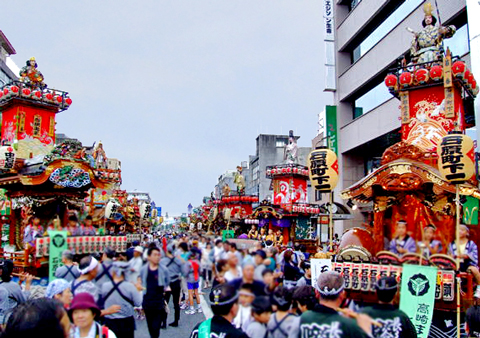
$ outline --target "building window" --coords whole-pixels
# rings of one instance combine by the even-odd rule
[[[0,69],[0,86],[3,86],[10,82],[11,80],[4,71]]]
[[[277,139],[276,142],[276,147],[285,147],[287,145],[288,141],[287,139]]]
[[[258,179],[259,179],[259,167],[258,165],[254,167],[252,171],[252,180],[255,181]]]
[[[470,52],[469,36],[468,29],[468,23],[458,28],[456,32],[452,38],[443,40],[444,42],[444,47],[445,51],[448,47],[454,56],[455,55],[462,56]]]
[[[40,115],[36,115],[34,116],[33,129],[33,136],[36,137],[40,137],[41,135],[41,125],[42,119]]]
[[[350,0],[348,5],[349,11],[351,11],[363,0]]]
[[[20,112],[18,115],[18,125],[17,127],[18,133],[23,133],[25,130],[25,114],[24,112]]]
[[[352,51],[352,63],[354,63],[361,57],[365,54],[372,48],[396,26],[402,21],[414,10],[424,1],[422,0],[407,0],[401,5],[385,20],[367,37]]]
[[[370,111],[386,101],[392,97],[386,86],[383,81],[382,82],[360,97],[354,101],[353,114],[354,119]]]

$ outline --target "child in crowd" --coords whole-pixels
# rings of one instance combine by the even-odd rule
[[[197,312],[202,312],[200,303],[199,286],[199,282],[201,273],[201,269],[200,265],[198,252],[195,250],[191,250],[189,258],[187,262],[183,267],[188,289],[188,296],[190,308],[186,310],[185,314],[194,314]],[[195,293],[195,299],[197,303],[197,309],[194,308],[193,296]]]
[[[298,323],[294,314],[290,313],[290,309],[292,305],[292,291],[279,285],[275,290],[273,294],[273,304],[277,311],[271,316],[267,326],[268,334],[269,332],[268,338],[288,338],[289,334],[292,329],[294,325]]]
[[[397,237],[393,239],[390,243],[390,251],[400,256],[402,256],[407,253],[412,253],[416,251],[416,245],[414,239],[407,234],[407,225],[405,221],[397,221],[396,232]]]
[[[309,261],[302,261],[300,265],[302,270],[304,271],[304,276],[301,277],[298,281],[296,285],[299,286],[310,285],[311,287],[311,266]]]
[[[248,326],[252,320],[251,313],[252,309],[251,305],[255,298],[253,291],[253,285],[244,283],[240,288],[239,293],[239,308],[236,316],[233,321],[234,326],[246,332]]]
[[[252,310],[251,309],[252,320],[248,326],[246,332],[249,338],[265,338],[267,333],[267,326],[266,326],[270,319],[272,311],[270,299],[265,296],[259,296],[252,302],[251,306]]]
[[[262,272],[263,282],[265,285],[265,292],[267,295],[271,295],[273,292],[276,286],[275,280],[274,273],[273,271],[267,268]]]

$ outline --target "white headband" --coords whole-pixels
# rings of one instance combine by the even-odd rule
[[[344,284],[342,284],[342,286],[337,289],[328,290],[328,287],[326,286],[322,289],[319,288],[319,291],[321,295],[326,296],[334,296],[340,294],[344,289]]]
[[[98,266],[98,261],[93,257],[91,257],[91,261],[89,265],[86,268],[82,269],[78,269],[81,274],[84,275],[93,270]]]

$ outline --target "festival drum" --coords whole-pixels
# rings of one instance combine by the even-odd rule
[[[368,230],[359,227],[355,227],[350,229],[346,230],[342,236],[340,244],[337,251],[338,255],[342,257],[344,261],[345,260],[352,260],[356,259],[362,261],[370,261],[372,257],[370,252],[374,245],[374,241],[372,235]]]

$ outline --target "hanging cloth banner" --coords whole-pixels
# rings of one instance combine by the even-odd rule
[[[406,313],[416,328],[418,338],[427,338],[428,336],[433,316],[437,274],[437,268],[428,266],[410,265],[407,264],[403,266],[400,300],[400,309]]]
[[[49,234],[50,238],[49,259],[49,282],[53,281],[55,278],[55,272],[58,267],[62,265],[62,252],[68,248],[67,237],[67,231],[50,231]]]

